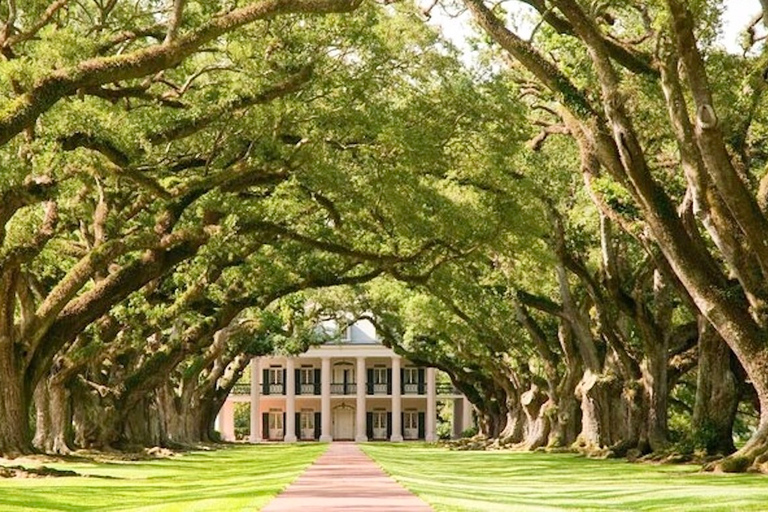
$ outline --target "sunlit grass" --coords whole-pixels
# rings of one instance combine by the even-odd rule
[[[50,463],[45,465],[59,469],[71,469],[86,477],[73,477],[17,479],[0,479],[0,510],[4,512],[21,511],[100,511],[185,512],[258,510],[289,484],[326,449],[328,445],[312,444],[291,445],[233,446],[210,452],[194,452],[171,458],[146,461],[101,463],[83,462]]]
[[[762,475],[704,474],[696,466],[629,463],[621,460],[594,460],[571,454],[526,453],[503,451],[475,452],[455,451],[419,444],[373,444],[362,445],[363,449],[399,482],[426,501],[438,512],[469,511],[484,511],[611,510],[618,511],[648,510],[689,511],[719,511],[768,510],[768,477]]]

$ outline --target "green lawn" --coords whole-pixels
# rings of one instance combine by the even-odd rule
[[[462,511],[622,510],[719,511],[768,510],[768,476],[758,475],[708,474],[698,473],[698,466],[634,464],[619,460],[593,460],[570,454],[527,453],[500,451],[478,452],[454,451],[418,444],[386,445],[388,444],[363,444],[362,449],[376,460],[392,476],[431,505],[437,512]]]
[[[24,511],[104,511],[181,512],[258,510],[291,482],[328,447],[323,444],[233,446],[210,452],[194,452],[171,458],[146,461],[101,463],[85,462],[47,463],[50,467],[73,470],[89,477],[73,477],[14,479],[0,479],[0,508],[1,512]]]

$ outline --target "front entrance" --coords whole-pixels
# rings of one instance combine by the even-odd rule
[[[333,436],[334,440],[350,440],[354,439],[355,425],[355,410],[351,405],[342,404],[334,409],[333,420]]]
[[[314,415],[314,411],[310,410],[302,410],[300,414],[300,430],[301,436],[299,437],[303,440],[310,440],[314,439],[315,426]]]
[[[419,429],[419,419],[417,411],[407,411],[403,413],[403,438],[411,440],[418,439]]]
[[[372,429],[373,439],[378,440],[383,440],[387,439],[387,411],[374,411],[372,414]]]
[[[271,440],[282,440],[284,432],[283,417],[283,411],[269,411],[269,418],[268,423],[269,431],[268,438]]]

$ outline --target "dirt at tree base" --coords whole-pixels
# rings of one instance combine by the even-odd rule
[[[86,476],[71,470],[60,470],[46,466],[28,467],[19,465],[15,466],[0,466],[0,478],[40,478],[63,477]]]

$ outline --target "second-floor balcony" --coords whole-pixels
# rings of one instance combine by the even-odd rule
[[[296,389],[298,395],[321,395],[321,387],[320,383],[302,383]],[[367,388],[367,395],[390,395],[391,391],[390,386],[386,383],[368,383]],[[352,384],[334,383],[331,388],[331,393],[338,395],[348,395],[356,393],[356,384]],[[436,391],[437,395],[461,395],[460,391],[450,383],[436,383]],[[236,395],[249,395],[251,389],[250,384],[246,383],[237,383],[231,392]],[[424,392],[419,393],[419,384],[405,384],[403,387],[403,394],[424,394]],[[284,395],[284,388],[283,384],[270,384],[268,388],[271,394]]]
[[[297,389],[297,394],[302,395],[319,395],[321,392],[320,383],[301,383]]]
[[[391,386],[385,382],[383,383],[368,383],[368,389],[367,394],[372,395],[387,395],[391,393]]]
[[[357,386],[356,383],[331,383],[331,395],[349,395],[356,394],[357,390]]]

